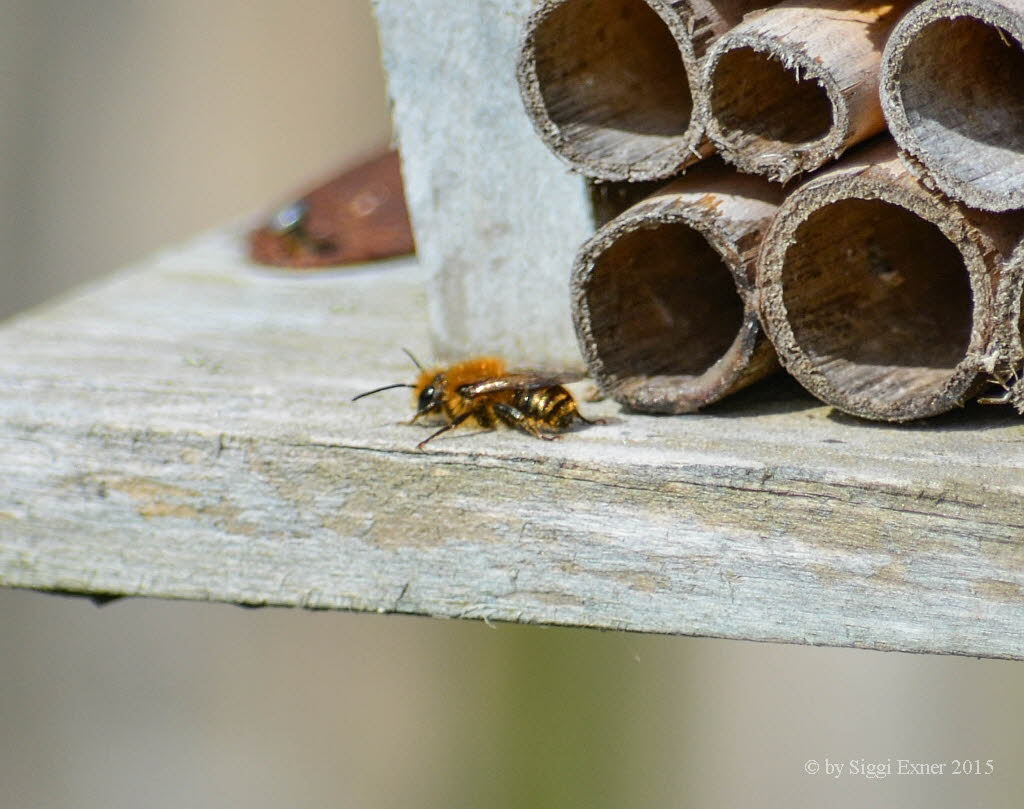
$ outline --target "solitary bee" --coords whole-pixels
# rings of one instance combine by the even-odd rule
[[[600,420],[589,420],[579,413],[575,399],[563,384],[580,378],[569,375],[552,376],[530,371],[507,372],[504,360],[493,357],[478,357],[444,368],[425,369],[412,354],[405,351],[420,371],[416,384],[396,383],[371,390],[354,397],[353,401],[386,390],[403,387],[412,388],[416,411],[409,424],[413,424],[422,417],[439,417],[445,421],[444,425],[416,446],[420,450],[432,439],[469,421],[483,428],[493,428],[501,424],[518,429],[539,439],[552,440],[557,437],[548,433],[565,431],[576,420],[589,424],[604,423]]]

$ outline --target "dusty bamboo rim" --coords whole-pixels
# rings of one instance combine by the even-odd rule
[[[602,227],[581,249],[574,266],[571,282],[573,316],[582,353],[591,374],[603,392],[638,412],[685,413],[704,407],[776,371],[779,365],[759,323],[753,279],[758,244],[781,199],[781,193],[761,179],[734,175],[717,160],[712,166],[700,166]]]
[[[895,28],[885,50],[881,74],[882,105],[894,139],[919,166],[910,166],[946,194],[971,206],[994,211],[1024,208],[1024,2],[985,0],[929,0],[909,12]]]
[[[887,139],[846,157],[838,166],[807,181],[786,199],[764,241],[758,272],[763,321],[784,366],[815,396],[845,412],[869,419],[901,422],[940,414],[969,399],[994,361],[987,353],[994,320],[993,287],[1000,258],[994,237],[971,219],[964,208],[923,187],[899,161],[895,145]]]
[[[748,17],[713,45],[702,68],[704,116],[708,135],[724,157],[744,172],[760,174],[781,182],[821,166],[839,156],[845,149],[885,129],[877,91],[877,76],[885,38],[909,1],[901,0],[883,4],[870,0],[850,3],[845,0],[792,0]]]
[[[698,56],[693,43],[693,17],[689,4],[667,0],[543,0],[529,17],[520,49],[517,76],[526,111],[543,142],[580,172],[594,179],[639,181],[666,179],[712,152],[704,137],[704,123],[698,115]]]

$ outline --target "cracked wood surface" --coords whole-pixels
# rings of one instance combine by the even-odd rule
[[[426,430],[400,423],[411,413],[407,391],[397,390],[351,404],[352,394],[413,376],[400,347],[427,354],[423,273],[411,260],[302,278],[250,266],[243,261],[236,233],[216,234],[0,327],[0,585],[103,595],[136,595],[518,621],[900,650],[1024,658],[1024,429],[1008,409],[973,406],[922,424],[898,427],[862,423],[833,412],[785,380],[763,383],[697,416],[663,417],[626,414],[613,401],[580,404],[585,414],[610,420],[548,443],[510,432],[457,431],[415,451]]]

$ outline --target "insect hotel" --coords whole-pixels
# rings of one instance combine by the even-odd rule
[[[469,0],[459,3],[377,0],[376,7],[418,257],[302,281],[251,271],[238,230],[213,233],[110,282],[1,327],[0,382],[9,392],[0,429],[8,479],[0,494],[0,584],[108,596],[135,595],[413,614],[1024,659],[1024,594],[1021,298],[1024,268],[1024,3],[1014,0],[759,3],[742,0]],[[416,377],[401,347],[448,364],[477,355],[501,356],[511,367],[587,372],[598,389],[575,388],[583,414],[603,421],[543,442],[514,431],[453,430],[427,444],[401,391],[352,404],[355,394]]]

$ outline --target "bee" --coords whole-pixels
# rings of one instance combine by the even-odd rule
[[[359,394],[352,401],[387,390],[404,387],[413,389],[415,413],[408,423],[412,424],[423,418],[439,418],[445,423],[416,446],[420,450],[433,439],[468,422],[489,430],[502,425],[517,429],[539,439],[552,440],[559,436],[550,434],[565,431],[576,421],[591,424],[605,423],[601,420],[589,420],[579,413],[575,397],[562,385],[580,378],[572,375],[549,375],[533,371],[507,371],[504,360],[494,357],[478,357],[444,368],[425,369],[407,349],[407,354],[420,372],[415,384],[399,383],[388,385]]]

